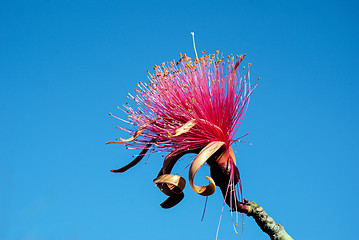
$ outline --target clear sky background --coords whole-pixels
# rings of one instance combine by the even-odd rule
[[[254,145],[237,144],[237,159],[243,183],[244,198],[257,202],[296,239],[359,239],[358,221],[359,99],[358,49],[359,37],[358,3],[354,1],[252,1],[248,0],[228,1],[67,1],[41,0],[33,1],[1,0],[0,7],[0,143],[1,148],[0,183],[0,240],[47,240],[172,239],[214,239],[224,198],[219,191],[209,198],[205,218],[201,221],[205,198],[196,194],[190,187],[186,187],[184,200],[173,209],[165,210],[158,205],[167,198],[151,182],[160,169],[163,158],[161,154],[154,155],[134,168],[123,174],[113,174],[108,171],[123,166],[137,153],[118,145],[103,144],[125,134],[114,127],[123,124],[108,115],[109,111],[123,117],[116,107],[126,103],[126,94],[133,91],[138,81],[147,81],[147,71],[157,64],[179,58],[179,52],[194,56],[190,31],[195,31],[197,50],[209,53],[219,50],[226,54],[247,54],[245,64],[252,63],[251,79],[261,78],[251,100],[247,114],[237,134],[251,133],[244,139]],[[257,226],[252,218],[244,217],[244,227],[237,236],[233,231],[229,209],[225,208],[218,239],[270,239]],[[187,165],[190,159],[184,159],[175,172]],[[208,174],[209,170],[204,168],[200,174]],[[198,184],[207,182],[198,177]],[[187,179],[187,170],[181,174]]]

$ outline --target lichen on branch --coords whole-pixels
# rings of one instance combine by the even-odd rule
[[[257,224],[261,229],[263,232],[267,233],[271,240],[293,240],[293,238],[287,233],[282,225],[278,224],[266,213],[262,207],[261,207],[256,203],[252,201],[250,201],[244,200],[244,203],[239,203],[239,205],[243,205],[237,209],[246,214],[248,216],[253,217]]]

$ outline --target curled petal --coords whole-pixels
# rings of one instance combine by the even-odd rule
[[[172,151],[167,155],[163,164],[163,168],[159,172],[157,177],[154,181],[159,189],[166,195],[169,196],[164,202],[160,204],[162,208],[170,208],[178,204],[184,197],[183,190],[185,186],[185,180],[178,176],[172,177],[169,181],[168,176],[172,175],[170,173],[175,163],[184,155],[190,153],[199,153],[200,149],[191,150],[187,150],[187,148],[180,148]],[[167,181],[161,181],[165,179]],[[178,187],[183,186],[180,188]]]
[[[210,177],[205,177],[211,182],[206,186],[195,186],[193,182],[195,175],[201,166],[218,150],[223,146],[225,145],[225,143],[221,141],[214,141],[210,143],[205,147],[204,147],[193,161],[189,170],[189,181],[191,186],[194,190],[197,193],[204,196],[208,196],[214,193],[216,188],[215,185],[214,180]]]
[[[117,173],[121,173],[126,171],[134,166],[139,163],[146,154],[149,149],[154,142],[154,140],[151,140],[140,153],[135,159],[125,166],[119,169],[115,170],[111,170],[111,172]]]
[[[110,141],[105,144],[121,144],[134,141],[141,133],[146,127],[156,121],[157,120],[151,120],[147,122],[139,127],[137,131],[135,132],[133,136],[127,139],[124,139],[120,138],[121,141]]]
[[[157,184],[167,184],[168,188],[170,191],[171,192],[164,191],[159,187],[161,191],[163,191],[166,195],[171,196],[174,194],[178,194],[182,193],[182,192],[185,187],[186,183],[185,179],[180,176],[171,174],[164,174],[154,179],[153,182]]]
[[[166,209],[171,208],[178,204],[184,197],[184,194],[182,193],[174,195],[168,197],[165,201],[160,204],[161,207]]]
[[[184,197],[183,190],[185,186],[185,179],[177,175],[167,174],[165,174],[161,175],[163,170],[161,169],[159,173],[159,176],[153,180],[153,181],[162,192],[168,196],[169,196],[165,201],[160,204],[161,207],[166,209],[171,208],[178,204]]]
[[[229,147],[229,152],[231,157],[234,162],[235,165],[236,163],[236,161],[234,153],[232,147]]]
[[[168,154],[165,158],[163,164],[163,173],[160,174],[169,174],[172,170],[173,167],[178,160],[183,156],[190,153],[194,153],[198,154],[200,150],[200,149],[187,150],[187,147],[183,147],[185,148],[179,148],[175,149]]]
[[[196,125],[196,121],[195,119],[191,119],[191,120],[187,122],[181,127],[177,129],[175,134],[174,135],[170,134],[167,130],[167,132],[168,137],[176,137],[187,132],[193,127]]]
[[[176,194],[173,192],[172,191],[166,183],[156,183],[156,185],[160,190],[162,192],[166,195],[169,196]],[[160,169],[162,170],[160,170],[156,179],[165,173],[163,173],[163,168]],[[153,182],[155,180],[154,178]]]
[[[236,163],[236,161],[234,153],[232,148],[230,145],[229,149],[229,153],[228,155],[228,151],[224,151],[224,153],[217,158],[219,159],[216,159],[216,162],[221,165],[222,163],[223,165],[227,164],[229,157],[229,155],[232,159],[235,165]]]

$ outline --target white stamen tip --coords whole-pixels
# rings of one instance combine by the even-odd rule
[[[196,49],[194,36],[194,32],[191,32],[193,41],[193,45],[195,53],[197,59],[199,59],[197,53]]]

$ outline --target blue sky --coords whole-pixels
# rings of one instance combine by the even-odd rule
[[[357,173],[359,156],[359,94],[358,53],[359,31],[358,3],[354,1],[147,1],[16,1],[2,0],[0,10],[0,135],[1,154],[0,181],[0,239],[10,240],[75,239],[215,239],[223,198],[219,191],[209,198],[204,222],[201,219],[205,198],[198,195],[187,185],[184,201],[173,209],[164,210],[158,205],[166,198],[151,182],[158,172],[163,158],[159,153],[124,174],[113,174],[108,170],[125,165],[138,152],[127,150],[122,146],[105,146],[105,142],[121,136],[122,132],[113,128],[121,123],[107,114],[128,101],[125,96],[135,88],[138,81],[147,81],[147,71],[157,64],[179,58],[179,52],[194,56],[190,31],[195,31],[197,50],[209,53],[219,50],[226,54],[247,54],[245,64],[252,63],[251,74],[253,79],[262,78],[252,96],[248,112],[238,132],[238,136],[251,132],[245,139],[254,145],[239,144],[236,155],[243,183],[244,197],[257,202],[296,239],[359,239],[357,220],[359,198]],[[252,219],[245,217],[244,232],[234,233],[228,208],[225,208],[218,239],[269,239],[256,225]],[[185,160],[179,164],[178,169],[187,165]],[[208,169],[203,169],[203,174],[208,174]]]

